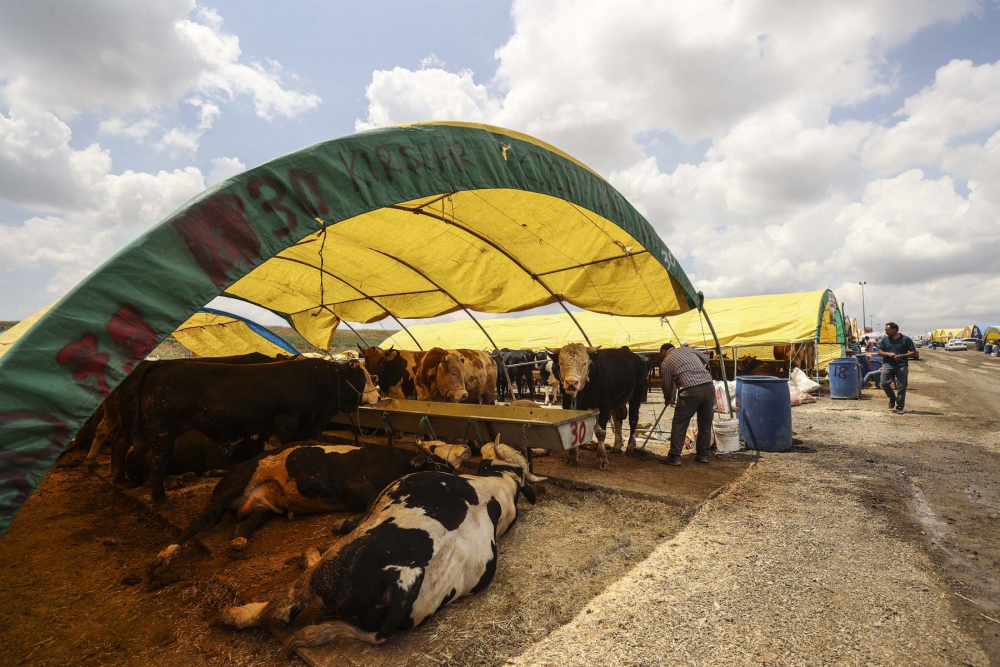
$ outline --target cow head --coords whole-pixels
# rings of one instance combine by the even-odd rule
[[[457,469],[466,461],[471,457],[471,449],[466,445],[457,445],[449,444],[439,440],[423,441],[418,437],[416,441],[419,448],[433,458],[444,462],[452,469]]]
[[[585,346],[579,343],[572,343],[560,349],[546,348],[558,359],[559,371],[563,389],[567,395],[572,396],[583,390],[590,378],[591,371],[594,367],[593,356],[599,348]]]
[[[437,367],[434,380],[438,391],[442,398],[452,402],[461,402],[466,400],[469,395],[466,386],[467,361],[460,353],[449,351],[440,360]]]
[[[333,364],[339,370],[338,408],[343,412],[352,412],[361,405],[378,403],[379,398],[378,393],[365,367],[358,361],[350,361],[346,363],[326,362]]]
[[[376,385],[378,380],[377,375],[373,375],[369,373],[365,365],[358,361],[352,360],[348,365],[359,367],[363,371],[365,378],[364,388],[362,394],[362,405],[375,405],[380,399],[379,393]]]
[[[521,490],[530,503],[534,504],[536,500],[534,490],[524,482],[536,482],[545,481],[545,477],[537,476],[530,472],[528,464],[523,455],[512,447],[499,442],[501,436],[497,435],[495,442],[484,445],[481,452],[483,463],[489,463],[491,467],[498,467],[502,466],[518,474]]]
[[[387,351],[377,347],[362,347],[358,343],[358,348],[368,370],[373,374],[378,375],[384,362]]]

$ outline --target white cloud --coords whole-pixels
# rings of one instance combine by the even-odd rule
[[[976,66],[969,60],[954,60],[937,70],[934,84],[906,100],[904,107],[895,116],[905,118],[893,126],[879,129],[868,141],[863,155],[865,167],[884,173],[890,173],[915,165],[931,165],[943,158],[954,141],[1000,125],[1000,62]]]
[[[222,30],[222,19],[216,11],[195,6],[194,0],[167,0],[143,4],[128,0],[103,0],[85,3],[66,3],[49,0],[6,4],[0,24],[0,97],[11,107],[43,109],[62,117],[89,110],[144,111],[173,102],[192,92],[229,101],[239,96],[251,97],[255,111],[261,118],[291,117],[317,107],[321,101],[317,95],[285,87],[288,78],[278,62],[244,62],[237,37]]]
[[[210,171],[207,178],[207,185],[211,186],[223,181],[246,170],[246,166],[238,158],[230,157],[222,157],[211,160],[213,167]]]
[[[59,296],[139,233],[205,188],[204,176],[197,168],[191,167],[153,174],[128,170],[120,174],[112,173],[111,154],[97,144],[78,150],[70,147],[71,131],[67,125],[49,113],[15,114],[8,118],[0,114],[0,199],[49,213],[34,216],[19,224],[1,224],[0,264],[6,271],[54,265],[58,271],[49,286],[50,295]]]
[[[201,136],[210,129],[221,113],[220,107],[212,102],[207,102],[196,97],[187,100],[187,104],[199,109],[199,119],[197,125],[193,128],[178,127],[168,130],[156,144],[156,148],[175,156],[180,152],[195,153],[199,150]]]
[[[132,123],[128,123],[118,116],[113,118],[101,121],[99,124],[99,132],[111,136],[121,136],[129,138],[141,144],[151,131],[159,127],[159,123],[155,119],[150,117],[144,118]]]
[[[485,87],[474,83],[472,72],[466,69],[454,74],[438,68],[421,69],[415,72],[398,67],[390,71],[375,71],[366,92],[370,101],[367,120],[356,120],[356,129],[360,131],[383,126],[417,121],[459,119],[472,122],[486,122],[499,111],[500,103],[491,97]]]
[[[493,90],[476,83],[468,70],[456,75],[437,69],[376,71],[368,89],[369,111],[359,128],[430,119],[486,120],[533,134],[547,140],[603,170],[625,167],[643,157],[634,137],[638,131],[664,130],[687,142],[718,136],[745,119],[770,108],[793,107],[806,126],[824,122],[831,106],[855,104],[887,91],[893,84],[892,73],[882,68],[886,51],[907,41],[921,28],[944,21],[955,21],[977,8],[975,2],[789,3],[713,1],[695,4],[632,2],[516,2],[512,11],[515,33],[497,52],[498,68]]]

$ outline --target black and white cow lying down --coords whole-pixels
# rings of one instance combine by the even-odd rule
[[[204,511],[193,519],[177,540],[158,554],[157,566],[168,565],[182,544],[201,531],[217,524],[226,512],[233,511],[238,521],[231,545],[236,549],[245,548],[250,534],[275,514],[300,515],[347,510],[363,513],[389,484],[407,474],[423,470],[454,470],[471,457],[467,445],[453,445],[438,441],[417,441],[424,453],[380,446],[361,447],[314,442],[293,444],[277,452],[264,454],[236,466],[218,482]]]
[[[273,623],[288,624],[313,602],[321,602],[333,620],[305,627],[285,643],[286,652],[348,638],[379,645],[398,630],[412,629],[452,600],[484,590],[490,583],[497,569],[497,540],[517,519],[517,503],[522,493],[533,504],[535,491],[525,482],[542,480],[529,473],[525,459],[514,449],[497,441],[493,448],[494,459],[485,459],[475,475],[454,475],[437,472],[420,472],[405,476],[386,489],[354,530],[322,555],[315,548],[306,552],[307,569],[296,583],[270,601],[229,608],[223,614],[223,623],[240,629]]]

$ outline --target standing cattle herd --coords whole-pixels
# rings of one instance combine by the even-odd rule
[[[222,620],[235,629],[291,621],[309,604],[319,601],[334,620],[305,627],[287,642],[286,649],[319,645],[343,637],[379,644],[398,630],[412,628],[455,599],[484,590],[495,575],[498,555],[496,540],[515,522],[519,497],[536,500],[530,482],[537,481],[523,452],[499,441],[480,444],[482,461],[475,473],[459,474],[457,470],[473,456],[468,444],[417,440],[417,448],[351,445],[334,444],[321,438],[332,418],[387,399],[416,399],[492,405],[498,400],[534,401],[538,389],[547,405],[561,399],[563,409],[597,410],[599,466],[606,469],[609,462],[604,443],[610,418],[615,432],[614,451],[634,452],[640,405],[647,399],[659,355],[637,354],[626,347],[602,350],[575,343],[547,351],[501,350],[493,355],[477,350],[435,348],[426,352],[360,347],[361,359],[343,362],[301,357],[272,358],[257,354],[221,358],[142,362],[103,403],[75,439],[75,447],[88,449],[87,464],[94,465],[104,445],[110,445],[113,482],[119,485],[146,484],[156,505],[167,502],[164,476],[188,473],[221,475],[205,507],[150,566],[154,577],[164,573],[186,541],[217,524],[230,511],[236,519],[231,548],[244,549],[252,532],[274,516],[349,511],[357,514],[330,527],[343,537],[323,553],[311,548],[306,554],[307,570],[286,592],[271,600],[227,609]],[[622,429],[627,416],[631,430],[626,447]],[[568,461],[578,465],[578,448],[572,449]]]

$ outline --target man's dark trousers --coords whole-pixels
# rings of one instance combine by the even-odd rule
[[[712,423],[715,409],[715,393],[713,383],[710,382],[681,390],[676,403],[672,422],[669,454],[669,458],[679,459],[683,449],[686,432],[692,416],[697,415],[698,433],[696,449],[698,454],[708,454],[711,446]]]
[[[884,364],[881,370],[881,381],[882,387],[890,401],[894,401],[896,408],[902,410],[904,407],[908,376],[908,364],[903,364],[896,366]],[[890,383],[895,377],[898,393],[894,393]]]

